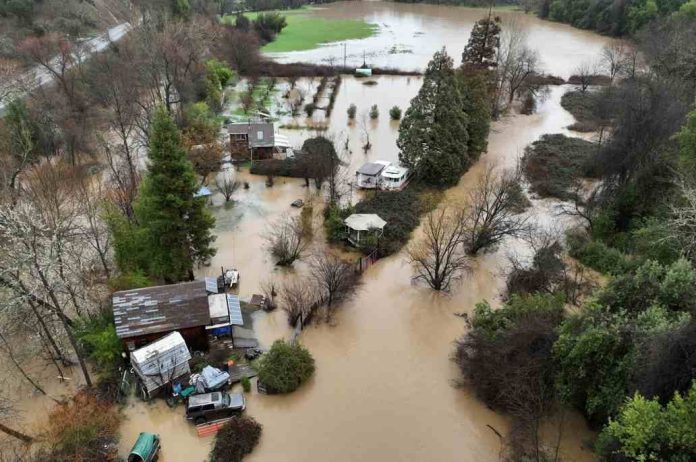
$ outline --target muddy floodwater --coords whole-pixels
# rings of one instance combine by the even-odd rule
[[[330,19],[354,19],[361,20],[378,25],[378,32],[370,38],[325,44],[313,50],[267,54],[280,62],[307,62],[338,65],[344,63],[344,50],[346,64],[350,66],[360,66],[365,56],[366,63],[376,67],[409,70],[423,70],[435,51],[445,46],[458,64],[474,22],[486,15],[487,11],[479,8],[456,7],[444,5],[412,4],[375,1],[339,2],[317,6],[310,14]],[[511,11],[495,11],[505,24],[513,23],[528,34],[528,41],[540,54],[546,72],[566,78],[572,74],[575,67],[590,56],[597,56],[607,39],[591,32],[574,29],[570,26],[538,19],[535,15]]]
[[[470,313],[478,301],[485,299],[498,305],[508,253],[525,251],[518,242],[509,242],[495,252],[475,259],[472,274],[460,282],[448,296],[438,294],[410,282],[413,274],[402,253],[381,260],[364,273],[359,293],[343,306],[332,323],[307,327],[300,338],[316,359],[316,375],[298,391],[288,396],[247,395],[247,413],[264,425],[262,440],[248,461],[497,461],[502,444],[490,426],[505,434],[508,419],[486,408],[467,388],[457,387],[458,372],[450,359],[455,340],[465,332],[465,323],[455,314]],[[259,284],[270,277],[281,280],[296,272],[301,278],[305,268],[301,262],[291,271],[276,269],[265,247],[264,232],[281,216],[300,213],[289,205],[296,198],[314,202],[319,211],[321,200],[314,188],[304,188],[302,180],[277,178],[274,187],[265,187],[265,179],[242,171],[235,174],[251,187],[236,191],[233,206],[214,206],[218,252],[209,268],[200,269],[198,276],[218,274],[220,266],[239,268],[241,276],[240,295],[244,298],[259,292]],[[380,25],[380,34],[367,40],[348,42],[351,53],[370,52],[375,66],[423,67],[434,51],[444,45],[458,58],[474,21],[484,14],[483,10],[440,6],[369,2],[327,4],[315,13],[335,17],[365,18]],[[367,86],[360,80],[345,76],[337,98],[327,134],[348,145],[350,174],[365,161],[381,159],[397,162],[398,122],[389,121],[388,108],[396,104],[405,109],[421,85],[421,78],[377,77],[377,85]],[[487,153],[446,195],[446,201],[462,201],[487,164],[514,168],[525,147],[544,133],[566,133],[574,118],[560,107],[560,97],[570,86],[551,87],[534,116],[511,115],[493,124]],[[206,460],[213,438],[200,439],[183,417],[183,407],[172,412],[161,400],[151,405],[133,401],[126,407],[121,446],[124,456],[141,431],[153,431],[162,434],[162,462]],[[514,18],[529,29],[528,44],[539,51],[547,72],[567,77],[579,62],[596,57],[608,39],[517,13],[500,13],[504,20]],[[582,447],[593,437],[580,416],[571,415],[565,420],[561,451],[565,460],[593,460],[592,452]],[[267,346],[290,333],[283,311],[255,314],[254,327],[262,345]],[[548,225],[563,223],[552,200],[532,200],[534,220]],[[379,120],[348,124],[346,109],[353,102],[360,113],[376,103],[381,113]],[[281,60],[321,61],[336,47],[328,46],[316,50],[275,56]],[[313,133],[309,131],[281,130],[296,146]],[[383,51],[394,42],[410,45],[412,53],[391,54]],[[361,149],[366,131],[374,147],[366,154]],[[321,242],[316,242],[312,252],[326,251]]]

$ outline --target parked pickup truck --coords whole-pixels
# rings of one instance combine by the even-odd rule
[[[237,415],[244,411],[246,406],[244,396],[240,393],[213,392],[204,394],[192,395],[188,398],[188,402],[186,408],[186,418],[192,421],[197,425],[212,421]]]

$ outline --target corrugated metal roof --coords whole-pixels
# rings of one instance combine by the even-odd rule
[[[210,319],[205,280],[196,281],[171,285],[152,287],[117,292],[113,294],[112,301],[115,325],[118,337],[122,339],[154,333],[165,332],[192,327],[209,325]]]
[[[233,294],[228,294],[227,297],[230,320],[230,323],[233,325],[243,326],[244,324],[242,316],[240,302],[239,297]]]

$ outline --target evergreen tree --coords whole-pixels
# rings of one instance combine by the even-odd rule
[[[470,160],[476,160],[480,154],[487,149],[487,139],[490,131],[491,111],[491,105],[489,93],[489,77],[490,71],[478,71],[470,72],[465,69],[459,74],[460,90],[462,95],[464,106],[464,112],[469,116],[468,135],[469,133],[468,152]]]
[[[182,145],[180,132],[168,112],[160,106],[155,113],[150,132],[148,173],[142,184],[135,208],[139,231],[125,234],[143,240],[144,246],[132,246],[147,255],[145,260],[140,254],[132,256],[139,266],[147,265],[146,272],[149,276],[171,282],[193,279],[193,263],[201,262],[213,256],[216,250],[210,247],[214,238],[210,233],[215,221],[205,208],[205,199],[193,197],[198,188],[193,168]]]
[[[467,129],[469,120],[464,110],[464,105],[453,66],[453,62],[444,49],[436,52],[429,64],[425,73],[422,87],[406,112],[400,127],[397,145],[401,151],[399,155],[401,163],[413,170],[420,179],[434,186],[450,186],[457,182],[464,170],[469,166],[470,160],[467,149],[469,138]]]
[[[480,20],[475,23],[468,42],[462,55],[462,64],[466,67],[473,67],[479,69],[490,69],[496,66],[496,57],[497,51],[500,45],[500,40],[499,36],[501,31],[500,23],[501,21],[499,17],[492,18],[489,12],[488,17]]]

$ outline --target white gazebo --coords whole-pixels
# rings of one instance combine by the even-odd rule
[[[372,235],[378,237],[382,235],[384,226],[386,225],[386,221],[376,214],[352,214],[345,219],[344,223],[348,230],[348,239],[354,246],[360,246],[366,237]]]

